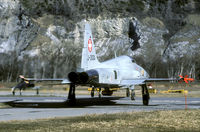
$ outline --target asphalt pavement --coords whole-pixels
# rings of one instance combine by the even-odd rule
[[[149,106],[143,106],[142,102],[142,98],[137,97],[135,101],[130,100],[128,97],[124,98],[120,97],[102,97],[101,99],[97,97],[91,98],[90,96],[82,95],[77,95],[76,105],[69,105],[67,101],[67,97],[33,97],[35,96],[29,97],[19,96],[15,97],[9,96],[0,97],[0,103],[6,103],[14,107],[0,108],[0,121],[21,120],[41,119],[46,118],[65,117],[69,117],[80,116],[90,114],[116,113],[122,112],[145,111],[168,110],[185,109],[185,98],[183,97],[172,98],[168,97],[157,97],[151,98],[150,103],[149,101]],[[200,109],[200,98],[187,98],[187,109]]]

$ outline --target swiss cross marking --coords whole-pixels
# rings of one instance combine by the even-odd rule
[[[91,52],[92,50],[92,43],[91,36],[88,41],[88,51]]]

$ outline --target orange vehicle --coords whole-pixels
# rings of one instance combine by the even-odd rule
[[[194,80],[194,78],[189,78],[188,75],[184,75],[186,76],[184,77],[181,75],[178,76],[182,79],[179,80],[183,81],[188,84],[189,82],[193,82]]]

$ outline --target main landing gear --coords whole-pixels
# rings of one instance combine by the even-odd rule
[[[131,86],[130,88],[126,88],[126,97],[130,97],[131,96],[131,100],[135,100],[135,91],[134,91],[134,86]],[[130,90],[131,89],[131,90]],[[130,92],[131,91],[131,92]]]
[[[75,89],[75,85],[76,84],[72,83],[71,82],[68,96],[68,100],[71,105],[72,105],[76,104]],[[146,84],[141,85],[142,87],[142,91],[143,105],[146,105],[146,107],[149,103],[150,96],[147,88]],[[134,90],[131,90],[131,99],[134,100],[135,98],[135,94]],[[94,96],[94,88],[92,88],[91,95],[93,98]],[[101,88],[99,88],[99,98],[101,98]],[[129,94],[130,96],[129,90],[127,90]]]
[[[100,87],[98,93],[99,98],[101,98],[102,92]]]
[[[100,87],[98,90],[98,95],[100,99],[102,95],[102,91]],[[91,97],[94,97],[95,88],[93,86],[91,92]]]
[[[95,88],[93,86],[91,92],[91,97],[94,97]]]
[[[70,87],[68,95],[68,100],[70,104],[70,105],[74,105],[76,103],[75,90],[75,85],[76,84],[72,83],[71,82]]]
[[[129,88],[126,88],[126,97],[130,97],[130,92]]]
[[[13,87],[12,89],[12,93],[14,97],[15,95],[15,89],[17,88]],[[19,88],[20,92],[20,97],[22,95],[23,89]]]
[[[72,83],[71,82],[69,91],[68,96],[68,100],[70,105],[75,105],[76,103],[75,90],[76,88],[74,83]],[[91,97],[94,97],[94,92],[95,88],[93,86],[91,93]],[[101,94],[102,94],[101,88],[99,88],[99,93],[98,91],[99,98],[101,98]]]
[[[135,100],[135,92],[133,88],[131,91],[131,100]]]
[[[146,85],[147,84],[143,84],[142,87],[142,95],[143,101],[143,105],[146,105],[146,107],[149,103],[150,96]]]

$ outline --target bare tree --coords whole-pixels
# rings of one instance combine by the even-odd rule
[[[43,77],[45,77],[45,72],[49,72],[46,74],[49,75],[54,78],[61,77],[63,76],[63,71],[67,72],[72,69],[77,67],[77,64],[76,66],[79,56],[80,58],[81,52],[80,53],[81,48],[78,47],[78,44],[74,44],[73,42],[63,42],[58,44],[52,43],[51,44],[45,43],[41,45],[40,46],[40,52],[42,63],[41,67],[43,72],[42,78]],[[47,70],[48,69],[50,70]]]

